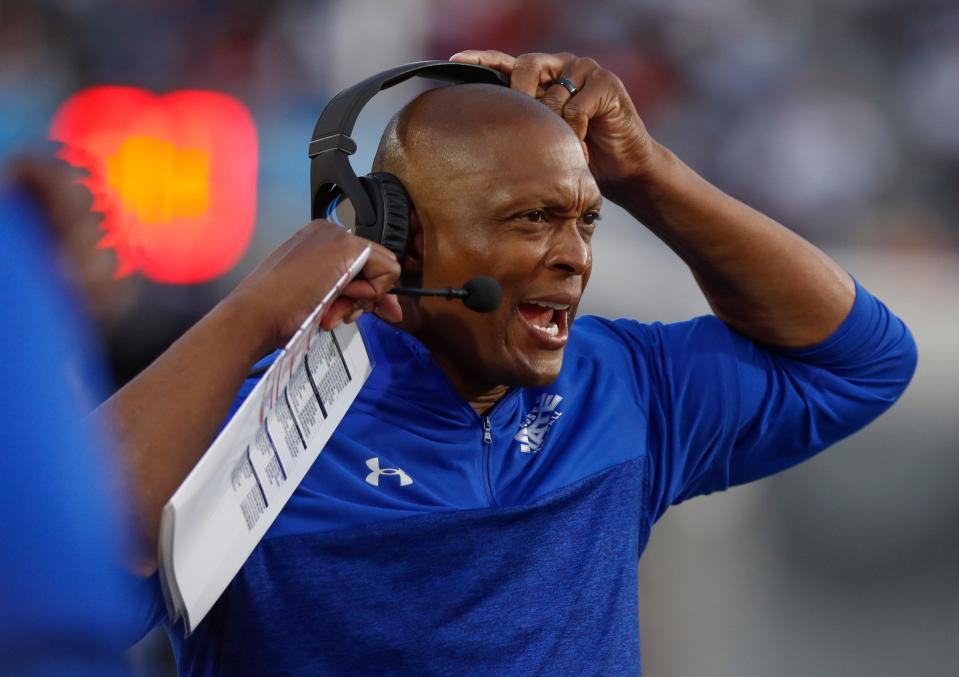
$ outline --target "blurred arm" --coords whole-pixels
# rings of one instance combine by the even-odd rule
[[[99,423],[111,430],[130,471],[142,544],[138,573],[149,574],[156,568],[157,540],[162,508],[210,444],[221,425],[251,366],[262,356],[283,345],[368,243],[322,221],[314,221],[296,234],[269,257],[225,299],[139,375],[93,412]],[[399,265],[389,251],[374,245],[369,259],[360,276],[348,285],[326,314],[321,325],[328,329],[345,319],[352,321],[359,313],[357,306],[375,311],[389,321],[399,321],[401,312],[394,296],[383,297],[399,274]]]

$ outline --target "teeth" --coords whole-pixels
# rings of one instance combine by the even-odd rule
[[[564,304],[552,303],[541,301],[531,300],[533,301],[526,301],[525,303],[542,307],[549,308],[556,310],[566,310],[570,308],[570,304]]]
[[[546,326],[532,325],[534,328],[551,336],[555,336],[558,335],[559,329],[557,323],[551,323]]]

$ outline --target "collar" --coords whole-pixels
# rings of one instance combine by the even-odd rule
[[[387,323],[370,313],[365,313],[357,322],[374,368],[365,388],[377,392],[389,391],[422,404],[435,403],[448,411],[454,408],[465,412],[478,421],[480,417],[455,389],[424,344],[409,333]],[[513,388],[492,408],[491,416],[506,408],[505,404],[515,399],[522,388]]]

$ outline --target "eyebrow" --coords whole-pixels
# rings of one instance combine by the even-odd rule
[[[561,213],[568,212],[570,202],[565,196],[561,197],[554,191],[544,192],[538,191],[514,196],[510,199],[501,203],[494,203],[497,210],[507,211],[522,208],[522,206],[536,206],[543,207],[550,211]],[[604,202],[602,194],[598,194],[586,203],[584,210],[600,209]]]
[[[562,183],[544,184],[534,178],[528,178],[521,182],[494,187],[490,192],[489,196],[499,209],[515,207],[521,204],[536,204],[558,210],[565,210],[570,203],[575,201],[581,192],[578,178],[571,177]],[[593,195],[594,188],[587,189],[591,197],[588,197],[588,207],[594,208],[602,205],[604,196],[597,190]],[[588,169],[583,172],[588,174]]]

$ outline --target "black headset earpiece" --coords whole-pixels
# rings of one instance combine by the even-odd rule
[[[347,159],[357,148],[350,135],[360,111],[375,94],[416,76],[454,83],[485,83],[509,86],[508,76],[487,67],[443,61],[424,61],[402,65],[375,75],[337,94],[326,106],[317,121],[309,148],[311,163],[311,214],[313,219],[325,218],[341,225],[358,235],[379,243],[391,250],[401,259],[405,252],[409,235],[410,200],[406,191],[397,177],[386,172],[374,172],[358,178]]]
[[[364,188],[374,205],[375,211],[375,223],[371,226],[356,225],[354,233],[378,243],[391,250],[401,259],[406,249],[409,237],[410,201],[407,191],[396,176],[387,172],[373,172],[359,178],[360,185]]]

